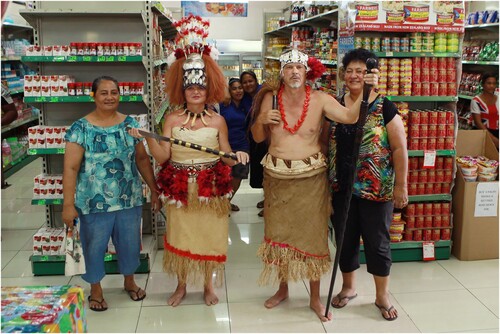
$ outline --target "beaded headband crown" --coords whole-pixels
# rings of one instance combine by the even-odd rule
[[[177,59],[186,58],[183,67],[183,90],[193,85],[197,85],[206,88],[206,80],[205,65],[201,55],[205,54],[217,61],[219,52],[213,47],[209,46],[205,41],[208,36],[209,20],[204,20],[199,16],[191,15],[184,17],[180,20],[173,23],[178,32],[174,43],[179,47],[169,55],[167,59],[167,63],[170,67]]]
[[[308,55],[299,51],[295,49],[293,49],[289,51],[282,54],[279,59],[281,63],[281,70],[283,70],[284,66],[291,63],[299,63],[305,66],[307,72],[308,68]]]

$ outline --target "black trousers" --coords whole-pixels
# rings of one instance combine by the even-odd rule
[[[349,212],[344,233],[343,246],[341,252],[339,264],[340,270],[345,273],[352,272],[360,267],[359,261],[360,235],[363,240],[367,266],[367,270],[370,274],[378,276],[389,276],[392,262],[391,260],[389,228],[392,221],[393,205],[393,201],[385,202],[378,202],[362,199],[352,195]],[[333,193],[333,200],[332,198],[334,212],[332,219],[337,245],[339,244],[339,237],[342,233],[339,221],[339,213],[344,203],[345,193],[337,193]]]

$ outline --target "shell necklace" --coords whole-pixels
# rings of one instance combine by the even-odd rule
[[[283,121],[283,128],[293,134],[300,128],[304,121],[307,115],[310,98],[311,87],[307,86],[305,87],[306,91],[306,97],[304,102],[303,109],[301,115],[296,124],[293,128],[290,128],[286,119],[286,115],[284,109],[282,96],[284,88],[282,84],[278,93],[278,99],[281,118]]]

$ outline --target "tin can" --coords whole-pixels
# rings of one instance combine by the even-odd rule
[[[427,202],[429,203],[424,203],[424,212],[423,210],[424,215],[428,216],[432,216],[433,204],[432,202]]]
[[[422,43],[420,42],[413,42],[413,40],[410,44],[409,48],[410,52],[421,52],[422,50]]]
[[[421,124],[429,124],[429,113],[425,111],[420,112],[421,116],[420,117]]]
[[[439,96],[447,96],[448,92],[448,84],[445,82],[441,83],[439,83]]]
[[[449,70],[446,70],[446,82],[451,83],[455,83],[456,85],[456,71],[451,70],[447,69]]]
[[[408,194],[411,196],[417,195],[417,184],[415,183],[410,183],[408,186]]]
[[[444,138],[446,135],[446,125],[444,124],[438,124],[437,127],[437,137],[440,138]]]
[[[438,69],[437,72],[438,73],[437,78],[437,82],[442,83],[446,83],[447,81],[447,70],[445,69]]]
[[[428,58],[426,59],[430,59],[429,62],[430,65],[429,66],[430,70],[434,73],[438,70],[438,58],[432,57],[433,58]]]
[[[432,240],[435,241],[439,241],[440,239],[441,232],[440,229],[436,229],[432,230]]]
[[[445,179],[444,172],[444,170],[439,169],[441,170],[436,170],[436,182],[439,183],[443,183]]]
[[[381,46],[380,43],[380,38],[378,37],[373,37],[371,41],[371,51],[374,52],[379,52]]]
[[[428,182],[431,183],[435,183],[436,181],[436,173],[435,175],[436,171],[432,169],[430,170],[428,170]]]
[[[433,215],[441,215],[442,211],[441,212],[442,208],[441,210],[442,206],[441,203],[437,202],[434,202],[433,205]]]
[[[410,138],[419,138],[420,136],[420,125],[416,124],[414,124],[410,126]]]
[[[445,148],[445,138],[443,137],[439,137],[439,135],[436,141],[436,150],[444,150]]]
[[[424,216],[416,216],[415,219],[415,228],[423,228],[424,226]]]
[[[419,146],[418,150],[427,150],[427,140],[428,142],[427,138],[420,138],[419,141]]]
[[[453,158],[451,157],[445,157],[444,160],[444,167],[442,168],[452,170],[453,168]]]
[[[455,131],[455,129],[454,124],[447,124],[446,127],[446,137],[454,137]]]
[[[425,193],[425,184],[417,184],[417,195],[424,195]]]
[[[383,37],[381,40],[381,46],[384,46],[390,48],[391,44],[391,38],[389,37]]]
[[[431,82],[433,83],[430,83],[430,96],[439,96],[439,83],[435,82]]]
[[[442,217],[441,215],[437,215],[433,217],[433,227],[441,227],[442,223]]]
[[[433,193],[436,194],[441,194],[442,192],[442,183],[436,183],[435,182],[434,187]]]
[[[411,241],[413,240],[412,235],[413,237],[413,233],[410,231],[405,231],[404,235],[403,237],[405,241]],[[407,227],[408,229],[408,226]]]
[[[419,139],[417,138],[410,138],[409,145],[409,149],[412,150],[418,150],[419,144]],[[443,145],[444,147],[444,143],[443,141]]]
[[[423,57],[423,59],[422,57],[420,61],[421,63],[421,68],[422,70],[425,69],[429,70],[430,68],[430,58],[428,57]]]
[[[413,240],[416,241],[422,241],[422,230],[414,230],[413,233]]]
[[[449,150],[455,149],[454,148],[454,138],[453,138],[447,137],[449,138],[445,138],[444,149]]]
[[[440,193],[448,194],[450,193],[450,189],[451,187],[449,183],[442,183],[442,192]]]
[[[429,124],[428,129],[428,136],[431,138],[436,138],[437,136],[437,125],[433,124]]]
[[[448,202],[444,202],[446,203],[442,203],[442,214],[447,215],[451,214],[451,204]]]
[[[413,171],[411,171],[407,174],[409,174],[409,183],[412,183],[417,184],[419,179],[419,171],[415,170]]]
[[[457,84],[454,82],[448,82],[447,85],[447,96],[456,96],[457,94]]]
[[[420,113],[413,110],[411,111],[410,112],[410,123],[413,125],[419,125],[420,123]]]
[[[433,194],[434,192],[434,185],[432,183],[428,183],[426,184],[425,185],[425,194]]]
[[[363,39],[360,37],[355,37],[355,39],[354,44],[355,48],[362,48],[363,46]]]
[[[455,118],[454,118],[455,116],[453,112],[445,112],[446,116],[446,124],[454,124],[455,122]]]
[[[418,177],[417,181],[420,183],[424,183],[428,182],[428,174],[427,170],[421,170],[416,173],[418,173]],[[424,204],[424,214],[428,214],[426,212],[426,207]]]
[[[429,124],[432,125],[436,125],[438,122],[438,112],[436,111],[430,111],[429,114]]]
[[[410,159],[409,157],[409,167],[410,171],[413,170],[417,170],[418,168],[418,159],[416,158],[411,157]]]
[[[446,124],[447,122],[447,116],[446,112],[440,111],[442,112],[438,112],[438,124]]]
[[[429,216],[424,216],[424,228],[428,228],[432,227],[433,223],[433,218],[430,214]]]
[[[370,51],[371,49],[371,39],[370,37],[366,37],[362,39],[362,47],[365,49]]]
[[[418,216],[423,216],[424,214],[424,203],[415,203],[415,214]],[[420,226],[421,227],[424,225]],[[418,225],[417,227],[419,227]]]
[[[436,170],[440,170],[443,169],[444,163],[444,158],[442,157],[436,157],[436,161],[435,168]],[[441,181],[435,181],[438,182],[443,182]]]
[[[425,229],[423,232],[423,239],[424,241],[428,241],[432,240],[432,230],[430,229]]]
[[[420,82],[413,82],[412,93],[412,95],[417,96],[421,96],[422,94],[422,88],[421,90],[422,84]],[[419,79],[418,81],[421,79],[419,77]],[[415,81],[417,81],[416,79]]]
[[[428,136],[428,124],[424,124],[420,125],[420,127],[419,134],[421,138],[427,138]]]
[[[445,170],[444,173],[444,180],[445,184],[446,182],[451,183],[453,180],[453,171],[451,170]]]
[[[429,85],[429,84],[431,76],[430,75],[430,70],[427,69],[423,69],[421,70],[420,79],[423,84],[425,84]],[[424,86],[422,86],[422,90],[424,91]],[[424,96],[429,96],[431,95],[426,95],[424,93]],[[430,94],[430,85],[429,87],[429,93]]]
[[[441,240],[450,240],[451,229],[441,229]]]
[[[446,227],[450,226],[450,216],[449,214],[445,214],[443,215],[442,216],[442,227]]]
[[[437,139],[435,138],[428,138],[427,147],[427,149],[432,151],[435,150],[436,150],[436,145]]]
[[[430,96],[430,84],[428,79],[428,77],[426,81],[422,76],[422,83],[421,96]],[[427,74],[427,78],[428,76],[430,74]]]
[[[413,216],[415,215],[416,205],[415,203],[409,203],[406,208],[405,211],[407,216]]]
[[[390,44],[389,46],[386,45],[382,45],[380,49],[382,53],[383,52],[390,52],[391,50]]]

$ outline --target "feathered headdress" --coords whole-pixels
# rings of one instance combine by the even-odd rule
[[[288,63],[298,63],[304,65],[306,69],[306,79],[313,82],[320,78],[326,70],[325,66],[317,59],[306,54],[296,49],[292,49],[284,52],[280,57],[281,67],[281,71]]]
[[[169,68],[166,74],[167,93],[172,104],[181,105],[185,102],[183,91],[192,85],[196,85],[207,89],[207,103],[215,103],[219,102],[224,98],[223,93],[226,86],[224,76],[215,61],[218,59],[219,52],[216,48],[207,44],[206,39],[208,36],[209,21],[198,16],[190,15],[172,23],[178,32],[175,41],[176,48],[167,58],[167,63]],[[182,88],[178,84],[180,77],[182,77]]]

